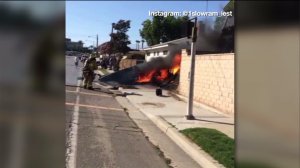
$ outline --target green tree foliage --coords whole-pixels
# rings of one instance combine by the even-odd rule
[[[173,16],[169,16],[165,17],[161,16],[153,16],[152,20],[148,19],[143,22],[142,24],[143,28],[140,30],[140,34],[142,38],[146,40],[148,46],[158,44],[161,42],[165,42],[177,39],[181,37],[181,30],[183,23],[187,21],[188,17],[187,16],[174,18],[176,17]]]
[[[230,0],[228,3],[223,9],[225,12],[231,11],[234,12],[234,0]]]
[[[129,36],[126,34],[128,30],[130,27],[130,20],[119,20],[114,26],[114,28],[115,32],[110,34],[111,38],[111,42],[110,44],[112,49],[112,53],[126,53],[131,49],[127,46],[132,43],[129,40]]]
[[[216,31],[221,31],[223,25],[226,19],[226,17],[222,16],[224,17],[218,17],[216,18],[214,27]],[[232,11],[233,14],[234,10],[234,0],[230,0],[227,4],[223,9],[223,11],[227,12]]]
[[[224,17],[217,17],[215,21],[214,29],[219,32],[220,32],[224,23],[226,18]]]

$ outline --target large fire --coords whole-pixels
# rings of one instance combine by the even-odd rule
[[[166,79],[171,75],[175,75],[179,73],[181,60],[181,56],[180,54],[176,54],[172,62],[172,66],[168,69],[161,69],[157,70],[155,69],[148,72],[144,74],[139,75],[137,82],[141,83],[145,83],[150,82],[153,80],[162,81]]]

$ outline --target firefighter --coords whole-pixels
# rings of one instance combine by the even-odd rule
[[[94,79],[94,70],[97,70],[98,66],[97,68],[96,60],[95,56],[91,54],[89,58],[85,61],[83,69],[82,69],[84,81],[83,79],[83,86],[86,90],[86,88],[90,90],[93,90],[92,83]]]

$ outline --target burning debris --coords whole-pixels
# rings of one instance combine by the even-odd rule
[[[170,68],[158,69],[153,69],[145,73],[139,75],[137,81],[135,82],[142,83],[146,83],[150,82],[159,83],[163,82],[164,80],[172,76],[177,75],[180,69],[181,57],[181,55],[180,54],[176,54],[173,59],[172,64]]]
[[[173,54],[176,56],[170,57],[173,59],[158,58],[146,63],[136,65],[136,66],[119,71],[109,75],[105,76],[100,79],[100,82],[104,82],[114,86],[125,85],[129,85],[147,83],[151,83],[159,85],[162,85],[162,83],[166,83],[166,81],[170,81],[176,79],[174,78],[178,75],[180,68],[181,58],[181,54]]]

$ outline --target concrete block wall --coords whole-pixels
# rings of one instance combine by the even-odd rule
[[[120,70],[134,66],[137,64],[137,60],[135,59],[122,59],[119,64],[120,68]]]
[[[194,101],[199,102],[214,108],[224,113],[229,114],[234,114],[234,53],[227,53],[223,54],[210,54],[196,55],[195,70],[194,96]],[[182,57],[180,73],[180,78],[178,90],[179,94],[187,97],[188,93],[189,83],[188,76],[190,68],[190,57],[186,50],[182,50]]]

